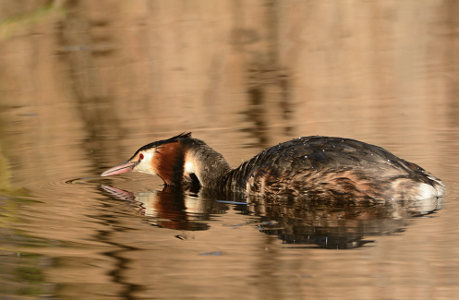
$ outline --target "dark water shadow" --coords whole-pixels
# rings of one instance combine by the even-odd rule
[[[258,227],[259,231],[269,235],[276,235],[284,244],[299,247],[316,247],[332,249],[346,249],[357,248],[373,242],[370,237],[395,234],[405,231],[412,217],[419,217],[428,215],[441,208],[441,199],[427,199],[423,201],[411,201],[380,203],[357,203],[341,202],[334,198],[331,202],[317,201],[310,199],[290,199],[236,198],[221,200],[217,198],[206,197],[205,192],[199,195],[193,194],[180,190],[165,188],[161,191],[155,191],[135,193],[102,184],[101,189],[112,198],[131,202],[139,208],[138,213],[147,217],[148,222],[156,226],[179,230],[206,230],[210,228],[209,221],[213,215],[225,213],[231,204],[242,214],[260,217],[258,222],[245,224]]]
[[[317,247],[331,249],[348,249],[357,248],[375,242],[371,237],[397,234],[405,231],[413,217],[419,217],[428,215],[439,209],[439,202],[429,199],[427,203],[400,202],[382,203],[360,203],[338,202],[334,200],[330,203],[319,202],[312,199],[305,200],[287,199],[251,199],[251,205],[247,207],[251,214],[260,216],[261,224],[257,227],[261,232],[271,235],[275,235],[286,244],[297,247]]]

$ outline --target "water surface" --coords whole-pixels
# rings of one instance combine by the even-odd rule
[[[124,1],[55,1],[46,6],[40,1],[28,1],[28,5],[0,3],[0,298],[11,299],[219,299],[453,299],[459,292],[459,205],[457,200],[459,167],[459,126],[457,41],[459,6],[447,1],[384,2],[268,1],[236,2]],[[160,179],[138,173],[106,178],[97,176],[107,168],[126,160],[141,145],[188,131],[222,153],[234,167],[266,147],[302,135],[343,136],[377,144],[403,158],[423,166],[444,181],[448,190],[443,202],[391,203],[372,206],[331,205],[277,200],[219,199],[200,194],[164,190]]]

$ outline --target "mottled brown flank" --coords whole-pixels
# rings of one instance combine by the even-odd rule
[[[167,185],[173,185],[181,181],[181,177],[183,173],[183,155],[180,143],[178,142],[171,142],[173,143],[162,144],[156,148],[156,152],[151,162],[152,167],[155,171],[162,179]]]
[[[334,199],[339,198],[343,200],[350,200],[350,199],[363,201],[373,199],[382,198],[389,185],[387,182],[379,181],[375,182],[375,178],[367,178],[363,173],[358,170],[352,169],[330,169],[318,171],[310,170],[307,172],[289,177],[279,177],[269,172],[260,172],[259,170],[251,177],[246,186],[246,192],[263,196],[292,196],[296,197],[307,196],[313,198],[322,198]]]

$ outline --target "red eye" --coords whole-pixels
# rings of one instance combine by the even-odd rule
[[[143,160],[144,158],[144,156],[141,152],[139,155],[139,160]]]

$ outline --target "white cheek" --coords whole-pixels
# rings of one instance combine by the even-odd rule
[[[153,169],[151,165],[151,162],[153,158],[154,154],[155,153],[145,152],[144,153],[144,159],[136,166],[134,170],[138,172],[145,173],[149,174],[156,175],[156,173]]]
[[[195,171],[195,167],[194,165],[191,161],[187,161],[185,164],[185,171],[187,174],[191,174],[197,172]]]
[[[194,174],[201,183],[202,177],[201,179],[200,169],[193,157],[188,156],[185,158],[184,171],[185,175],[189,176],[192,174]]]

